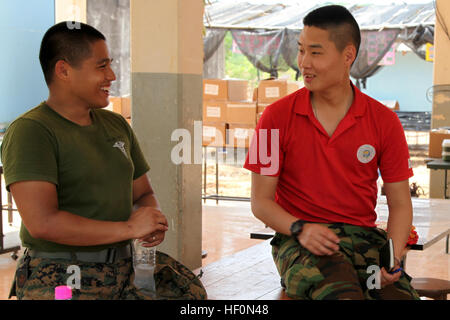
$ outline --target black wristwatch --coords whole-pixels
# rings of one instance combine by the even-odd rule
[[[292,237],[297,238],[300,233],[302,232],[305,221],[300,219],[301,220],[298,220],[293,223],[292,224],[290,228],[291,236],[294,236]]]

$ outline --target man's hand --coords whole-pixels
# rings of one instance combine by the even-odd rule
[[[148,242],[152,242],[156,243],[150,246],[155,246],[158,239],[159,243],[164,239],[164,234],[168,229],[168,224],[167,220],[160,210],[158,210],[151,207],[141,207],[134,211],[131,215],[127,223],[131,230],[132,234],[131,238],[144,239]],[[154,235],[156,237],[154,241],[153,240]]]
[[[164,241],[165,235],[165,231],[158,231],[139,239],[143,241],[142,246],[145,247],[153,247],[158,245]]]
[[[339,250],[338,244],[340,241],[339,237],[332,231],[328,228],[322,225],[316,224],[306,223],[303,228],[303,230],[298,237],[300,244],[307,249],[312,253],[319,256],[327,255],[331,255]]]
[[[387,272],[384,267],[382,268],[381,269],[380,275],[381,287],[383,288],[398,281],[400,278],[402,274],[402,271],[397,272],[392,274]],[[400,266],[396,261],[396,263],[393,270],[397,270]]]
[[[290,226],[298,219],[279,206],[275,201],[275,195],[278,182],[278,177],[266,176],[252,173],[252,180],[251,203],[252,211],[256,218],[257,218],[276,231],[290,236]],[[339,237],[333,231],[322,225],[311,223],[305,223],[302,231],[298,237],[299,243],[315,255],[330,255],[339,250]]]
[[[168,224],[166,219],[160,210],[160,206],[152,187],[149,179],[145,173],[141,176],[133,181],[133,203],[137,210],[133,212],[130,218],[140,210],[146,208],[145,210],[153,214],[155,219],[161,219],[156,221],[159,224],[158,228],[146,233],[145,230],[141,230],[141,235],[133,238],[137,238],[143,241],[142,246],[147,247],[151,247],[156,246],[163,242],[165,237],[165,233],[168,229]],[[161,225],[167,227],[161,230]]]

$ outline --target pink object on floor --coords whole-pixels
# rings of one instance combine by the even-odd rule
[[[67,286],[57,286],[59,287],[55,287],[55,300],[70,300],[72,297],[72,291],[71,287]]]

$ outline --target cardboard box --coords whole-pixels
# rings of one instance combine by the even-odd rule
[[[125,97],[109,97],[110,105],[112,105],[112,111],[121,114],[124,118],[128,119],[131,118],[131,99],[130,95]]]
[[[228,101],[226,109],[226,118],[228,123],[239,123],[253,125],[253,127],[256,123],[256,102],[232,102]]]
[[[259,103],[258,101],[257,108],[257,113],[256,120],[257,124],[262,115],[266,107],[270,105],[271,104],[263,103]]]
[[[203,102],[203,121],[206,122],[226,122],[226,109],[227,101],[205,100]]]
[[[258,98],[258,89],[257,87],[253,89],[252,100],[253,101],[257,102]]]
[[[263,112],[259,112],[258,114],[257,112],[256,119],[257,124],[262,116]]]
[[[385,100],[383,101],[379,101],[383,104],[389,108],[394,111],[396,110],[400,110],[398,101],[396,100]]]
[[[248,81],[246,80],[230,79],[231,80],[227,80],[228,86],[228,100],[231,101],[244,101],[248,100]]]
[[[129,96],[125,96],[127,97],[122,97],[121,109],[121,113],[124,118],[131,118],[131,97]]]
[[[442,156],[442,146],[443,140],[448,139],[450,139],[450,127],[443,127],[445,128],[434,129],[430,131],[429,140],[429,157],[432,158],[441,158]]]
[[[248,100],[248,80],[230,79],[203,79],[203,100],[230,101],[243,101]]]
[[[203,79],[203,100],[210,100],[223,101],[227,100],[228,96],[227,82],[226,80],[216,79]]]
[[[108,107],[108,109],[112,110],[114,112],[121,114],[122,106],[122,97],[109,97],[110,104]]]
[[[258,102],[270,104],[289,94],[294,92],[301,88],[300,82],[291,81],[287,80],[281,80],[264,80],[260,81],[257,92]]]
[[[257,113],[262,113],[265,109],[266,107],[270,105],[271,104],[263,103],[259,103],[258,101],[257,108]]]
[[[203,139],[202,140],[202,146],[209,146],[222,147],[226,146],[227,139],[226,132],[226,122],[203,122],[202,135]]]
[[[252,138],[254,134],[255,126],[253,125],[230,123],[229,122],[228,134],[228,138],[227,147],[234,147],[249,148],[250,143]]]

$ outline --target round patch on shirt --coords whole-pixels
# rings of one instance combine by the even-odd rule
[[[369,163],[375,156],[376,152],[374,147],[370,145],[366,144],[361,146],[360,146],[357,152],[357,156],[358,160],[362,163]]]

